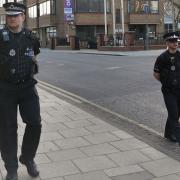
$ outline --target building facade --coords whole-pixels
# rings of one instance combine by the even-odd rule
[[[104,0],[27,0],[23,2],[27,3],[27,18],[26,22],[28,27],[30,28],[38,34],[41,41],[42,47],[48,46],[49,41],[51,37],[57,37],[60,43],[65,44],[68,40],[70,36],[78,36],[82,42],[86,41],[89,39],[95,40],[98,34],[105,34],[104,17]],[[121,34],[122,30],[122,12],[124,12],[124,28],[125,32],[134,32],[136,38],[144,38],[147,31],[149,37],[154,38],[159,34],[164,33],[164,0],[123,0],[123,4],[124,8],[122,10],[121,0],[115,0],[115,9],[113,9],[112,0],[106,0],[107,24],[107,29],[108,35],[113,35],[114,31],[116,35]],[[6,0],[0,0],[0,22],[1,26],[5,23],[5,19],[3,15],[2,5]],[[115,29],[113,29],[113,11],[115,14]]]

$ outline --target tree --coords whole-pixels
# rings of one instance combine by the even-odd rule
[[[170,17],[172,17],[173,23],[173,31],[179,30],[178,29],[178,24],[180,21],[180,5],[179,1],[171,0],[165,0],[164,7],[164,15],[166,15]]]

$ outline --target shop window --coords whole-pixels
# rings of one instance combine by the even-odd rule
[[[0,0],[0,7],[3,7],[3,4],[7,1],[5,0]]]
[[[50,27],[46,28],[46,33],[48,38],[56,37],[56,27]]]
[[[0,24],[3,25],[6,23],[5,15],[0,15]]]
[[[104,0],[76,0],[76,12],[102,12],[100,13],[104,12]],[[107,12],[110,12],[111,11],[110,0],[106,0],[107,4]]]
[[[29,8],[28,9],[29,17],[32,18],[36,18],[37,16],[37,6],[35,6],[37,5],[33,6]]]
[[[41,2],[39,6],[40,12],[40,16],[44,15],[55,14],[55,0],[50,0],[46,1],[42,3]]]
[[[128,0],[128,9],[129,13],[147,13],[154,14],[159,13],[159,0]]]

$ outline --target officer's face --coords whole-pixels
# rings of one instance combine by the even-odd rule
[[[177,49],[178,47],[178,41],[175,39],[171,41],[167,41],[167,45],[169,49]]]
[[[14,29],[18,28],[22,26],[25,19],[25,15],[23,14],[19,14],[17,15],[12,15],[14,16],[10,15],[6,15],[6,22],[8,26],[9,27],[13,29]]]

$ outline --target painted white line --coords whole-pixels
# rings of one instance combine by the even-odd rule
[[[105,70],[111,70],[120,69],[122,67],[109,67],[105,68]]]
[[[58,64],[58,66],[64,66],[64,64]]]
[[[60,94],[65,97],[66,97],[76,102],[80,103],[84,102],[98,108],[102,110],[118,117],[126,121],[136,125],[144,129],[161,137],[163,137],[163,134],[158,132],[151,128],[147,126],[137,122],[136,121],[122,115],[118,113],[112,111],[106,108],[99,105],[93,103],[81,97],[67,91],[60,88],[47,83],[43,82],[39,80],[38,79],[39,85],[40,86],[50,89],[49,90],[56,92],[54,93],[56,93]]]

